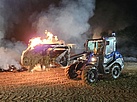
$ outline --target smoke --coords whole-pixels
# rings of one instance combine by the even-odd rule
[[[14,24],[18,22],[18,16],[16,16],[19,11],[19,10],[14,7],[18,6],[19,6],[18,1],[14,0],[10,1],[12,0],[0,0],[0,69],[4,70],[8,70],[9,68],[9,66],[13,65],[18,69],[22,68],[21,67],[20,62],[20,57],[22,52],[26,47],[24,46],[26,45],[21,42],[17,41],[13,41],[5,40],[5,38],[6,32],[8,28],[12,28]],[[17,5],[15,6],[15,1]]]
[[[88,22],[89,18],[91,18],[94,14],[95,4],[95,0],[62,0],[62,1],[59,6],[60,7],[56,7],[53,5],[50,6],[48,11],[43,11],[35,18],[37,18],[35,23],[32,24],[34,25],[32,26],[37,27],[37,34],[40,34],[38,35],[43,36],[44,31],[47,30],[58,36],[59,39],[63,40],[67,43],[74,43],[78,45],[79,46],[83,46],[83,45],[87,38],[87,36],[85,33],[89,31],[90,25]],[[34,18],[35,14],[31,17]]]
[[[1,13],[0,18],[0,39],[2,39],[4,37],[3,32],[4,34],[4,29],[3,31],[4,27],[4,19],[2,15],[3,15],[3,9],[4,9],[3,5],[3,1],[0,1],[0,15]]]
[[[24,49],[25,47],[26,46],[22,44],[24,43],[18,42],[15,43],[6,41],[5,45],[6,43],[6,45],[0,47],[0,53],[1,51],[0,56],[0,61],[1,65],[0,63],[0,69],[8,70],[9,68],[9,66],[14,65],[18,71],[18,69],[21,69],[20,60],[21,53]]]
[[[1,40],[0,43],[1,44],[0,47],[0,69],[4,70],[8,70],[9,68],[9,66],[14,65],[17,70],[21,69],[20,61],[20,57],[22,53],[22,51],[26,49],[26,45],[23,43],[19,41],[15,42],[13,42],[5,40]]]
[[[13,38],[20,38],[24,37],[25,39],[24,40],[29,38],[31,36],[27,35],[30,33],[24,33],[30,30],[35,30],[36,27],[37,29],[37,33],[41,36],[45,35],[44,34],[45,30],[47,30],[58,36],[60,40],[64,40],[68,43],[75,43],[83,46],[84,43],[87,38],[86,32],[88,32],[90,28],[90,26],[88,22],[89,18],[93,17],[95,6],[95,0],[52,0],[48,1],[42,0],[0,0],[0,53],[0,60],[1,64],[0,65],[0,69],[3,69],[8,70],[8,66],[10,65],[14,65],[16,66],[18,70],[21,66],[20,65],[20,60],[21,54],[24,49],[26,49],[26,45],[22,42],[21,41],[17,41]],[[31,23],[33,23],[33,28],[31,28]],[[58,2],[61,1],[60,3]],[[50,5],[53,4],[55,5]],[[9,40],[4,40],[7,39]]]
[[[26,32],[31,32],[31,27],[30,29],[31,22],[29,22],[29,18],[31,14],[35,11],[38,11],[45,7],[46,8],[45,6],[50,4],[50,3],[58,0],[51,0],[51,2],[43,0],[6,0],[0,0],[0,53],[0,60],[1,64],[0,65],[0,69],[8,70],[8,69],[10,65],[14,65],[18,69],[20,69],[20,59],[22,51],[26,49],[26,45],[23,42],[19,41],[15,41],[17,40],[13,38],[18,38],[22,39],[24,36],[25,40],[29,38],[29,33]],[[4,40],[7,39],[9,40]],[[28,31],[25,31],[26,30]]]

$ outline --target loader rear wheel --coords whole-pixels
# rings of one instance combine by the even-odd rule
[[[72,65],[67,68],[66,69],[65,71],[66,75],[69,79],[73,79],[77,77],[78,75],[76,72],[75,66],[77,65],[75,64]]]
[[[96,82],[97,82],[98,76],[98,72],[96,68],[94,66],[90,65],[91,66],[86,66],[86,67],[82,72],[82,80],[85,82],[83,83],[90,84]]]
[[[114,64],[112,67],[111,71],[112,77],[113,79],[117,79],[120,75],[121,72],[120,67],[118,64]]]

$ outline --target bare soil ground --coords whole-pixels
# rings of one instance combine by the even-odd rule
[[[98,82],[93,84],[90,86],[83,83],[81,79],[75,80],[71,80],[66,78],[64,71],[64,69],[59,68],[55,68],[51,69],[48,71],[39,72],[35,72],[31,73],[26,71],[22,72],[14,72],[16,73],[10,72],[0,72],[0,102],[137,102],[137,64],[135,63],[125,63],[125,68],[122,72],[121,76],[116,80],[113,80],[107,77],[101,78]]]

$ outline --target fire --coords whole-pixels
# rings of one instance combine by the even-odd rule
[[[37,45],[42,43],[42,41],[40,37],[35,38],[31,39],[28,41],[30,42],[30,46],[33,47]]]
[[[46,35],[45,39],[43,39],[40,37],[33,38],[29,40],[29,46],[32,50],[36,45],[43,44],[64,44],[64,41],[60,40],[58,40],[58,37],[53,35],[52,33],[47,31],[46,29],[45,31],[45,35]]]

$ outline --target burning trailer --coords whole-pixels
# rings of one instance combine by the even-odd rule
[[[69,64],[68,59],[69,61],[70,51],[70,47],[66,45],[65,45],[63,41],[58,41],[57,37],[55,35],[54,37],[52,33],[46,31],[45,33],[46,35],[46,39],[41,39],[40,37],[36,38],[30,40],[30,43],[28,47],[25,51],[23,51],[21,58],[21,62],[22,66],[27,68],[29,71],[33,70],[34,67],[37,68],[35,67],[39,68],[39,66],[41,70],[46,70],[46,68],[60,67],[64,66],[63,67],[68,65]]]
[[[41,45],[36,45],[33,49],[29,48],[23,52],[21,60],[22,65],[28,68],[30,72],[34,67],[41,65],[40,66],[43,71],[46,68],[56,67],[67,66],[68,64],[67,59],[68,61],[69,55],[70,54],[68,54],[70,50],[68,46],[64,45],[54,44],[39,44]]]

